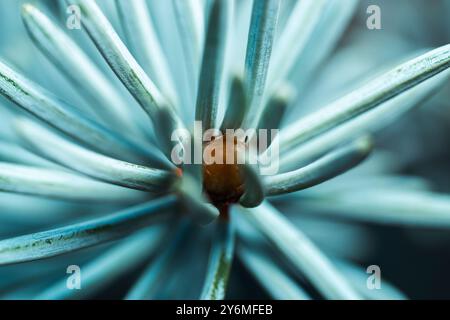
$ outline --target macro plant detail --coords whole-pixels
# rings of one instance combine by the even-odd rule
[[[447,90],[449,84],[450,46],[447,39],[441,46],[408,53],[407,59],[384,67],[344,95],[298,117],[297,104],[314,75],[329,62],[329,56],[350,23],[360,2],[356,0],[171,0],[164,4],[151,0],[68,0],[51,2],[41,1],[12,5],[20,14],[29,39],[54,69],[48,76],[51,86],[43,85],[25,73],[20,65],[0,58],[1,115],[9,130],[0,133],[0,206],[5,213],[0,230],[0,299],[80,299],[102,297],[102,293],[120,284],[122,299],[225,299],[231,277],[246,274],[268,296],[275,299],[402,299],[407,297],[384,278],[380,293],[366,289],[366,270],[335,251],[323,251],[296,220],[282,211],[296,205],[301,214],[348,219],[355,222],[441,229],[450,227],[450,196],[432,190],[423,179],[394,172],[377,148],[377,136],[400,121],[411,110]],[[67,288],[65,269],[81,263],[81,289]],[[79,8],[81,29],[66,29],[66,8],[70,5]],[[189,150],[192,157],[199,155],[200,162],[177,163],[173,155]],[[265,175],[259,169],[267,160],[276,164],[277,172]],[[203,131],[216,132],[205,141],[198,137],[193,123],[197,122]],[[251,144],[262,129],[267,139],[265,146]],[[173,20],[157,17],[162,7]],[[340,233],[335,227],[324,227],[323,233]],[[230,135],[231,129],[253,134]],[[185,137],[173,135],[181,129]],[[245,156],[255,157],[251,164]]]

